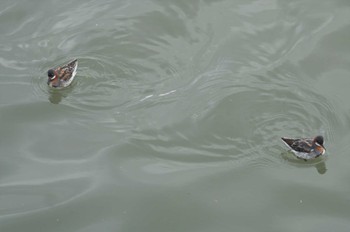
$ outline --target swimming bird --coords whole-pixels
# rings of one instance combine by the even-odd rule
[[[66,64],[48,70],[47,75],[48,73],[48,79],[47,83],[50,87],[57,88],[61,88],[69,86],[72,82],[76,74],[78,63],[77,59],[75,59]]]
[[[314,159],[324,154],[326,150],[323,145],[324,144],[324,140],[323,136],[319,135],[313,138],[289,138],[283,137],[281,138],[286,145],[293,152],[297,158],[303,159],[305,161],[312,159]]]

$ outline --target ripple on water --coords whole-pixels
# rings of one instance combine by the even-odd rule
[[[295,77],[288,81],[275,79],[276,82],[281,82],[278,85],[272,84],[276,87],[268,91],[260,89],[261,96],[252,107],[253,109],[251,113],[250,121],[254,126],[253,139],[261,146],[256,146],[256,151],[260,150],[262,154],[279,154],[276,145],[279,146],[280,142],[280,137],[284,136],[295,137],[312,137],[320,134],[325,136],[327,141],[332,141],[334,137],[332,127],[334,125],[336,116],[330,100],[325,98],[322,94],[316,91],[310,91],[313,89],[304,82],[299,82],[299,78]]]
[[[45,180],[31,180],[19,183],[13,182],[10,184],[4,184],[0,185],[0,192],[1,196],[0,202],[1,204],[0,217],[11,216],[18,214],[23,214],[32,213],[51,208],[67,203],[80,197],[88,192],[91,187],[91,181],[85,177],[81,177],[77,178],[76,176],[57,179]]]
[[[284,28],[290,33],[301,33],[292,31],[299,26],[298,22],[293,22],[287,28],[284,23],[267,21],[251,22],[247,19],[244,25],[239,24],[231,26],[232,32],[220,40],[220,46],[215,45],[215,38],[209,35],[200,41],[203,32],[216,33],[214,26],[206,30],[195,30],[197,34],[189,30],[200,26],[183,23],[178,29],[178,34],[184,37],[182,41],[161,25],[154,29],[166,34],[154,36],[142,30],[145,24],[153,23],[163,19],[172,20],[158,11],[145,13],[130,19],[129,30],[119,30],[109,25],[106,29],[107,39],[101,41],[111,43],[101,44],[99,34],[90,39],[86,39],[83,43],[90,46],[97,55],[78,56],[80,62],[76,79],[71,87],[61,91],[52,91],[47,89],[45,77],[38,79],[36,90],[38,95],[45,95],[54,103],[66,104],[74,108],[93,113],[109,112],[117,122],[125,123],[130,131],[130,144],[137,144],[150,154],[159,158],[189,162],[219,162],[226,159],[235,161],[264,159],[272,163],[274,158],[267,158],[277,153],[281,136],[312,136],[318,134],[325,134],[328,140],[332,140],[332,133],[329,129],[334,121],[333,108],[329,101],[313,90],[310,83],[299,82],[298,73],[280,69],[301,38],[296,34],[283,39],[271,38],[271,32]],[[74,24],[74,21],[67,20],[55,25],[56,29],[62,29],[63,24]],[[66,41],[75,40],[80,34],[75,34]],[[129,56],[125,58],[117,56],[119,51]],[[183,64],[187,61],[193,61],[194,66]],[[202,58],[208,63],[208,67],[204,68]],[[181,71],[182,65],[191,71]],[[174,54],[169,55],[169,51],[182,51]],[[174,82],[169,81],[170,77],[176,77]],[[58,47],[65,49],[61,42]],[[247,18],[252,17],[248,11]],[[266,10],[273,12],[274,8]],[[243,41],[246,46],[241,47]],[[142,37],[143,33],[149,36]],[[80,20],[78,26],[84,21]],[[118,41],[118,46],[113,47]]]
[[[70,86],[60,90],[49,88],[46,83],[47,79],[46,73],[48,69],[67,62],[70,59],[64,58],[54,62],[51,66],[48,65],[41,70],[39,70],[40,76],[33,78],[34,94],[40,98],[46,98],[51,102],[57,104],[59,103],[68,105],[74,108],[87,111],[91,111],[103,109],[112,109],[124,102],[114,95],[120,92],[119,80],[112,73],[111,69],[112,65],[107,63],[105,59],[94,57],[78,57],[79,63],[77,74],[74,80]],[[124,67],[121,63],[119,66]]]
[[[187,115],[197,115],[197,117],[183,117],[182,121],[166,127],[138,131],[130,141],[131,143],[142,147],[142,151],[158,158],[187,163],[195,162],[222,165],[222,161],[232,161],[231,166],[235,163],[241,165],[249,163],[253,165],[273,165],[282,161],[280,156],[283,145],[279,137],[286,136],[292,136],[310,137],[320,134],[324,135],[329,142],[333,140],[332,124],[336,123],[333,108],[330,101],[317,92],[310,91],[309,86],[299,82],[297,77],[286,83],[283,76],[277,77],[251,75],[237,85],[222,87],[223,82],[209,78],[203,78],[192,85],[188,90],[195,88],[199,96],[190,96],[188,102],[193,102],[191,98],[202,99],[195,102],[198,104],[188,112],[188,103],[178,104],[176,111],[183,112]],[[221,89],[216,91],[215,87]]]

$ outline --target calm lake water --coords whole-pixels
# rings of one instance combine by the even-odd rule
[[[110,232],[207,232],[246,231],[286,232],[307,231],[350,231],[350,90],[350,0],[254,0],[154,0],[134,1],[130,0],[68,1],[41,0],[21,1],[2,0],[0,6],[0,232],[7,232]],[[319,134],[325,137],[326,157],[312,162],[297,160],[287,153],[279,137],[312,137]],[[79,60],[78,73],[72,85],[65,90],[52,90],[47,87],[46,70],[74,58]]]

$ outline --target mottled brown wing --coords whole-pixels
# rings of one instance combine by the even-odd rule
[[[312,148],[312,141],[310,141],[307,139],[303,139],[295,141],[294,142],[291,147],[295,150],[295,151],[308,153],[311,152]]]
[[[296,151],[301,152],[306,152],[306,153],[310,152],[312,148],[311,147],[312,140],[308,139],[298,139],[286,138],[282,138],[282,139],[285,143],[289,145],[289,147]]]
[[[77,60],[76,59],[72,61],[66,65],[56,68],[58,69],[56,70],[58,74],[60,79],[66,81],[70,79],[74,70],[75,66],[75,64]]]

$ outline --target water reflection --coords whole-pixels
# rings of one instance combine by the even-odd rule
[[[50,88],[48,92],[49,94],[49,98],[48,98],[51,103],[55,104],[59,104],[62,100],[62,99],[67,97],[72,91],[73,90],[72,86],[71,86],[64,89],[54,89]]]
[[[327,170],[326,165],[324,161],[321,162],[316,164],[315,163],[315,168],[316,168],[319,174],[325,174]]]
[[[325,159],[324,157],[320,157],[312,160],[305,161],[296,157],[295,156],[292,152],[288,151],[281,153],[281,157],[288,162],[288,163],[301,168],[306,167],[315,167],[318,173],[322,175],[323,174],[325,174],[327,170],[326,166]]]

